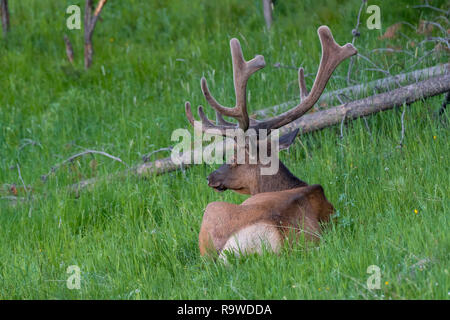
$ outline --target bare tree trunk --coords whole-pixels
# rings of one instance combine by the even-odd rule
[[[8,6],[8,0],[1,0],[0,7],[1,7],[1,11],[2,27],[5,38],[10,29],[9,9]]]
[[[262,0],[263,4],[263,8],[265,21],[266,23],[267,29],[270,29],[271,26],[273,21],[272,12],[272,0]]]
[[[92,62],[93,52],[92,38],[95,27],[100,14],[102,10],[104,5],[106,4],[107,0],[100,0],[98,3],[94,13],[92,13],[93,4],[92,0],[86,0],[85,10],[84,29],[84,63],[86,69],[90,68]]]
[[[73,48],[71,43],[70,40],[67,35],[64,35],[64,39],[66,50],[67,57],[70,63],[73,65],[74,61],[74,57]]]
[[[91,66],[92,60],[93,51],[92,48],[92,36],[90,24],[91,23],[92,7],[92,0],[86,0],[85,10],[84,27],[84,64],[86,69],[87,69]]]

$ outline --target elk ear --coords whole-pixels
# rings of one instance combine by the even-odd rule
[[[294,142],[295,138],[299,132],[299,128],[296,129],[284,135],[279,138],[279,149],[281,150],[288,149],[293,142]]]

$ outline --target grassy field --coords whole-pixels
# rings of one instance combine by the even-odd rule
[[[443,95],[415,103],[405,110],[403,148],[397,148],[402,135],[401,108],[370,117],[353,121],[342,129],[334,127],[300,137],[282,159],[295,175],[308,182],[322,184],[328,198],[337,209],[338,220],[327,229],[319,247],[307,250],[299,245],[278,255],[267,253],[231,261],[228,266],[200,257],[197,244],[203,210],[209,202],[219,200],[240,203],[247,197],[228,192],[218,194],[208,187],[204,177],[217,166],[201,165],[188,170],[144,179],[131,176],[102,181],[76,196],[66,187],[83,179],[99,177],[125,169],[124,165],[102,156],[80,158],[50,175],[45,183],[41,179],[52,167],[85,148],[102,150],[120,158],[129,165],[139,164],[143,154],[171,144],[170,135],[174,129],[189,126],[184,114],[184,101],[189,100],[195,105],[204,103],[199,84],[200,76],[205,75],[216,98],[226,105],[233,104],[234,97],[228,40],[232,37],[240,38],[246,59],[262,53],[268,66],[253,76],[249,83],[249,106],[254,110],[281,103],[298,96],[296,70],[271,67],[276,63],[292,66],[304,66],[307,72],[315,73],[320,57],[320,45],[316,34],[317,26],[328,24],[339,44],[351,41],[360,1],[278,1],[275,10],[275,25],[270,31],[266,31],[260,0],[204,1],[108,1],[94,35],[94,60],[92,68],[86,72],[82,63],[83,40],[82,30],[66,30],[67,6],[74,3],[83,7],[84,1],[10,1],[11,29],[8,39],[0,38],[0,199],[0,282],[0,299],[429,299],[448,299],[450,289],[449,264],[449,226],[450,192],[448,112],[439,119],[432,116],[443,100]],[[420,19],[431,19],[439,15],[428,9],[412,9],[410,1],[377,1],[381,9],[382,30],[368,30],[365,23],[368,15],[362,14],[361,37],[354,42],[358,50],[395,74],[408,69],[417,59],[404,54],[369,53],[371,49],[391,46],[411,50],[419,57],[433,46],[411,47],[406,38],[424,38],[406,25],[402,27],[402,36],[385,40],[377,40],[393,22],[406,21],[417,27]],[[362,60],[357,62],[352,78],[359,83],[382,77],[382,73],[363,69],[372,67]],[[366,289],[367,269],[372,264],[381,268],[381,290]],[[77,264],[81,270],[81,290],[68,290],[66,268]],[[346,87],[347,61],[337,69],[326,90]],[[67,33],[75,49],[76,66],[72,67],[66,60],[63,37]],[[448,54],[429,55],[413,68],[422,68],[448,60]],[[34,198],[16,204],[5,199],[14,183],[19,197]],[[431,1],[435,5],[445,9],[445,1]],[[314,77],[308,77],[307,83],[310,87]]]

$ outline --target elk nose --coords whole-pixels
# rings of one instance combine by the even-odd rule
[[[208,186],[211,186],[211,182],[212,183],[210,179],[210,176],[209,176],[206,178]]]
[[[207,180],[208,186],[212,187],[216,187],[220,184],[216,182],[215,182],[213,178],[211,178],[211,175],[208,175],[206,179]]]

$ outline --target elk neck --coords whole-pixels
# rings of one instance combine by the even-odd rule
[[[289,170],[280,160],[279,165],[279,169],[277,173],[273,175],[259,175],[257,184],[255,188],[251,188],[250,191],[251,195],[253,195],[264,192],[273,192],[287,190],[307,186],[307,183],[299,179],[289,171]]]

